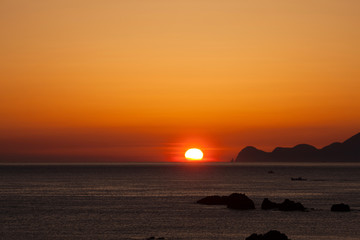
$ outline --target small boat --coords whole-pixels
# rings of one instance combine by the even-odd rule
[[[291,178],[292,181],[307,181],[307,179],[300,177],[296,178]]]

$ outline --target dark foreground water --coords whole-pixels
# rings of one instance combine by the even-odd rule
[[[179,165],[161,164],[85,166],[0,166],[0,239],[142,239],[153,236],[169,239],[244,239],[252,233],[264,233],[272,229],[276,229],[287,234],[292,240],[305,240],[360,239],[360,165],[304,165],[300,166],[290,165],[246,165],[230,164],[201,165],[187,164]],[[241,211],[231,210],[223,206],[209,206],[194,204],[196,200],[208,195],[227,195],[234,192],[246,193],[256,204],[257,210]],[[308,208],[315,208],[308,212],[285,212],[260,210],[260,206],[264,196],[274,201],[282,201],[286,198],[301,202]],[[330,211],[331,204],[341,202],[349,204],[354,211],[343,213]],[[299,177],[308,178],[308,181],[291,181],[290,177]],[[270,169],[275,174],[267,174]]]

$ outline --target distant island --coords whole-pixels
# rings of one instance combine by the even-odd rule
[[[324,147],[325,148],[318,149],[312,145],[304,144],[300,144],[293,147],[277,147],[271,152],[267,152],[263,151],[251,146],[246,147],[240,151],[237,157],[234,161],[237,162],[295,162],[299,161],[304,162],[360,162],[360,132],[345,141],[341,143],[340,142],[336,142]]]

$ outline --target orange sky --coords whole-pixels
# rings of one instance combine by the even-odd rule
[[[248,144],[267,150],[279,145],[290,146],[304,142],[321,147],[333,141],[342,141],[359,131],[360,113],[360,2],[356,0],[281,1],[149,0],[114,1],[66,0],[39,1],[7,0],[0,2],[0,162],[69,161],[182,161],[185,148],[202,147],[207,161],[227,161]]]

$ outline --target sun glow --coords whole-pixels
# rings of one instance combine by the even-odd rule
[[[190,148],[192,149],[188,149],[185,154],[185,158],[189,160],[202,160],[203,158],[203,153],[200,149],[194,148]]]

